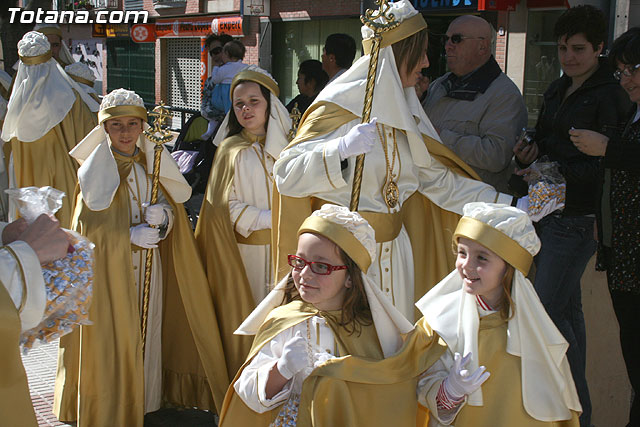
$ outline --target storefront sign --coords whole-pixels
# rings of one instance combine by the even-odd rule
[[[423,13],[426,12],[433,12],[438,11],[447,12],[463,10],[478,10],[478,0],[412,0],[413,6],[419,11]]]
[[[234,36],[243,36],[243,20],[239,15],[234,17],[201,17],[170,19],[157,19],[155,26],[155,33],[157,38],[166,37],[205,37],[211,33],[225,33]]]
[[[103,24],[93,23],[92,26],[92,37],[96,38],[115,37],[129,37],[129,28],[128,24]]]
[[[270,0],[244,0],[244,8],[243,13],[244,15],[259,16],[270,16]]]
[[[134,24],[131,28],[130,35],[132,40],[137,43],[155,42],[156,38],[155,29],[155,24]]]

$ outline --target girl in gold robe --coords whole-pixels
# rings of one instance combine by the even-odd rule
[[[252,351],[226,394],[220,426],[258,426],[281,425],[315,426],[416,425],[417,403],[415,392],[416,377],[430,366],[444,351],[426,324],[419,325],[423,333],[412,335],[405,347],[413,351],[413,358],[398,359],[392,356],[402,345],[402,335],[412,331],[413,327],[378,289],[365,274],[375,257],[376,248],[374,231],[360,215],[342,207],[327,204],[305,220],[299,230],[297,252],[288,256],[291,274],[281,281],[235,333],[255,335]]]
[[[277,84],[267,72],[255,66],[249,66],[234,77],[231,86],[232,108],[221,125],[214,142],[218,146],[195,233],[206,268],[209,283],[220,318],[222,336],[229,377],[233,377],[245,359],[250,349],[250,341],[244,337],[233,336],[233,332],[267,294],[272,281],[271,260],[271,205],[273,182],[272,172],[274,161],[288,142],[287,135],[291,125],[288,111],[278,99],[279,89]]]
[[[416,304],[434,330],[447,344],[449,349],[421,378],[417,389],[420,402],[429,408],[431,415],[429,426],[447,425],[485,427],[579,426],[578,419],[581,408],[566,356],[568,344],[548,316],[529,280],[525,278],[534,256],[540,248],[540,241],[527,214],[513,207],[477,202],[465,205],[464,214],[452,237],[457,250],[456,269],[431,290]],[[481,374],[485,365],[491,376]],[[470,357],[460,358],[461,354],[469,353]],[[478,373],[465,376],[464,371]]]
[[[154,144],[142,134],[147,115],[142,99],[132,91],[117,89],[103,99],[99,116],[101,123],[70,154],[81,163],[78,174],[79,192],[73,219],[73,228],[94,242],[96,263],[93,301],[90,313],[92,324],[81,328],[79,339],[61,344],[63,354],[56,391],[60,409],[58,416],[68,421],[76,404],[78,426],[142,426],[144,414],[158,409],[164,404],[214,410],[220,405],[228,380],[226,375],[215,313],[192,233],[182,203],[190,197],[191,190],[166,150],[161,152],[159,202],[149,206]],[[144,353],[140,327],[143,309],[143,287],[147,251],[153,251],[146,337]]]

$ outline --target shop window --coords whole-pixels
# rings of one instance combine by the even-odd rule
[[[128,39],[107,39],[106,43],[107,47],[107,89],[109,92],[118,88],[123,88],[135,91],[139,95],[143,98],[146,103],[154,103],[155,99],[155,43],[136,43]]]
[[[315,59],[321,61],[322,50],[327,36],[334,33],[345,33],[353,37],[356,42],[356,55],[354,63],[362,54],[360,29],[362,25],[358,18],[348,19],[322,20],[283,22],[274,24],[272,36],[273,68],[273,75],[280,87],[280,99],[286,104],[299,93],[296,83],[299,64],[307,59]]]
[[[566,9],[560,10],[529,11],[528,19],[525,64],[524,96],[529,118],[528,123],[531,128],[535,125],[543,100],[543,95],[550,83],[561,76],[561,70],[557,55],[557,42],[553,35],[553,28],[558,18]]]

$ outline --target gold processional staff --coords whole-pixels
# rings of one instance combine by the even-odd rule
[[[389,11],[390,7],[387,0],[375,0],[375,4],[379,6],[379,10],[366,10],[365,15],[360,18],[362,23],[372,29],[374,33],[368,70],[363,111],[361,123],[369,123],[370,119],[380,47],[383,33],[396,27],[400,24],[395,19],[394,15]],[[358,209],[365,155],[360,153],[356,158],[355,170],[350,203],[350,211],[356,211]],[[392,200],[394,194],[398,195],[398,188],[394,181],[389,181],[384,189],[386,200]],[[390,207],[394,207],[398,199],[396,195],[395,200]],[[376,22],[376,18],[383,22]]]
[[[150,205],[156,204],[158,197],[160,168],[161,156],[164,144],[170,141],[173,137],[166,127],[166,123],[171,115],[165,107],[165,103],[161,101],[160,105],[156,106],[149,114],[155,118],[153,126],[143,131],[145,137],[155,144],[154,151],[154,157],[152,177],[152,188]],[[149,297],[151,278],[153,255],[153,249],[148,249],[146,254],[145,273],[143,292],[143,306],[141,323],[142,347],[143,360],[144,360],[148,315]],[[151,225],[154,229],[157,226]]]

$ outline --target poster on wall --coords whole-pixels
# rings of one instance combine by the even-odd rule
[[[93,88],[97,88],[98,93],[102,93],[103,69],[103,63],[102,56],[103,44],[101,40],[89,39],[87,40],[72,40],[71,47],[71,53],[74,60],[86,64],[93,72],[96,80]]]

